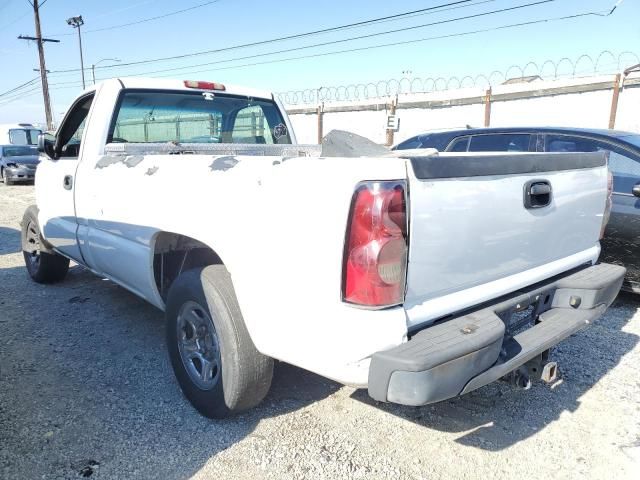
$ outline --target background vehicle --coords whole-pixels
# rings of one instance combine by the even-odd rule
[[[516,169],[512,155],[493,155],[491,163],[483,156],[361,156],[362,151],[352,147],[350,158],[323,156],[319,146],[297,145],[288,118],[271,93],[207,82],[131,78],[108,80],[83,92],[69,109],[54,138],[41,137],[39,148],[45,155],[36,179],[37,206],[28,207],[22,222],[23,252],[28,272],[35,281],[46,283],[63,280],[71,259],[126,288],[165,311],[167,343],[174,371],[184,394],[202,414],[220,418],[257,404],[268,393],[274,357],[344,383],[367,388],[373,399],[421,406],[465,393],[514,372],[514,382],[525,387],[532,378],[554,379],[555,365],[547,359],[551,347],[600,316],[618,293],[625,269],[614,265],[596,264],[609,195],[605,153],[530,154]],[[180,181],[179,174],[189,169],[190,182]],[[202,136],[206,143],[185,143]]]
[[[42,132],[41,130],[28,123],[21,123],[19,124],[0,124],[0,144],[21,145],[37,145],[38,137]]]
[[[34,180],[37,166],[39,162],[39,153],[35,147],[28,146],[6,145],[0,145],[0,181],[6,185],[10,185],[16,182],[25,182]]]
[[[457,152],[521,151],[526,152],[586,152],[609,151],[609,167],[613,174],[613,207],[610,220],[603,238],[601,260],[624,265],[627,269],[627,276],[623,288],[640,293],[640,134],[621,131],[589,129],[518,127],[516,128],[489,128],[467,129],[428,133],[410,138],[393,148],[399,150],[410,148],[436,148],[442,151]]]

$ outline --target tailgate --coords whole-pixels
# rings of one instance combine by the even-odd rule
[[[413,157],[408,160],[410,234],[405,307],[410,327],[427,322],[514,291],[586,263],[594,262],[599,253],[599,239],[607,193],[607,170],[605,153],[553,153],[448,155]]]

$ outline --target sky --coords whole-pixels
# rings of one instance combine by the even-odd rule
[[[179,2],[164,0],[46,0],[40,11],[43,37],[61,40],[57,43],[44,43],[54,118],[58,121],[82,88],[77,31],[65,23],[68,17],[83,15],[82,38],[86,84],[91,84],[91,64],[96,64],[96,79],[134,75],[159,76],[243,85],[278,92],[371,82],[406,77],[460,77],[508,70],[510,66],[566,58],[574,60],[585,54],[595,58],[605,50],[617,56],[627,51],[622,61],[633,65],[640,54],[640,0],[508,0],[348,1],[327,0],[312,2],[281,0],[276,2],[245,0],[186,0]],[[39,79],[10,93],[4,93],[38,77],[38,56],[35,42],[16,39],[20,35],[35,36],[33,10],[28,0],[0,0],[0,123],[15,122],[44,123],[44,110]],[[248,47],[230,48],[441,6],[433,9],[367,24]],[[221,49],[217,52],[133,65],[122,64]],[[597,14],[506,28],[499,27],[593,12]],[[616,69],[615,61],[608,55],[602,57],[602,68]],[[586,73],[591,64],[583,58],[579,72]],[[617,2],[618,6],[611,15],[605,16]]]

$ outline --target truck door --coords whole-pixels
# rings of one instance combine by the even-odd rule
[[[83,263],[77,239],[77,224],[74,201],[75,187],[75,176],[81,154],[84,128],[94,97],[94,91],[79,98],[68,111],[56,134],[55,145],[58,157],[54,159],[47,157],[39,164],[36,176],[36,195],[39,208],[39,221],[44,236],[58,251],[79,262]]]

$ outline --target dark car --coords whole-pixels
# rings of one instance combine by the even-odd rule
[[[610,220],[602,244],[601,261],[626,265],[628,271],[624,288],[640,293],[640,134],[629,132],[610,130],[558,128],[519,128],[493,128],[465,129],[427,133],[413,137],[395,146],[394,150],[421,148],[435,148],[440,151],[455,152],[519,151],[526,152],[580,152],[609,151],[609,166],[614,178],[613,187],[613,207]]]
[[[39,162],[39,155],[36,147],[23,145],[0,145],[0,180],[6,185],[10,185],[17,182],[28,182],[34,180],[37,166]]]

